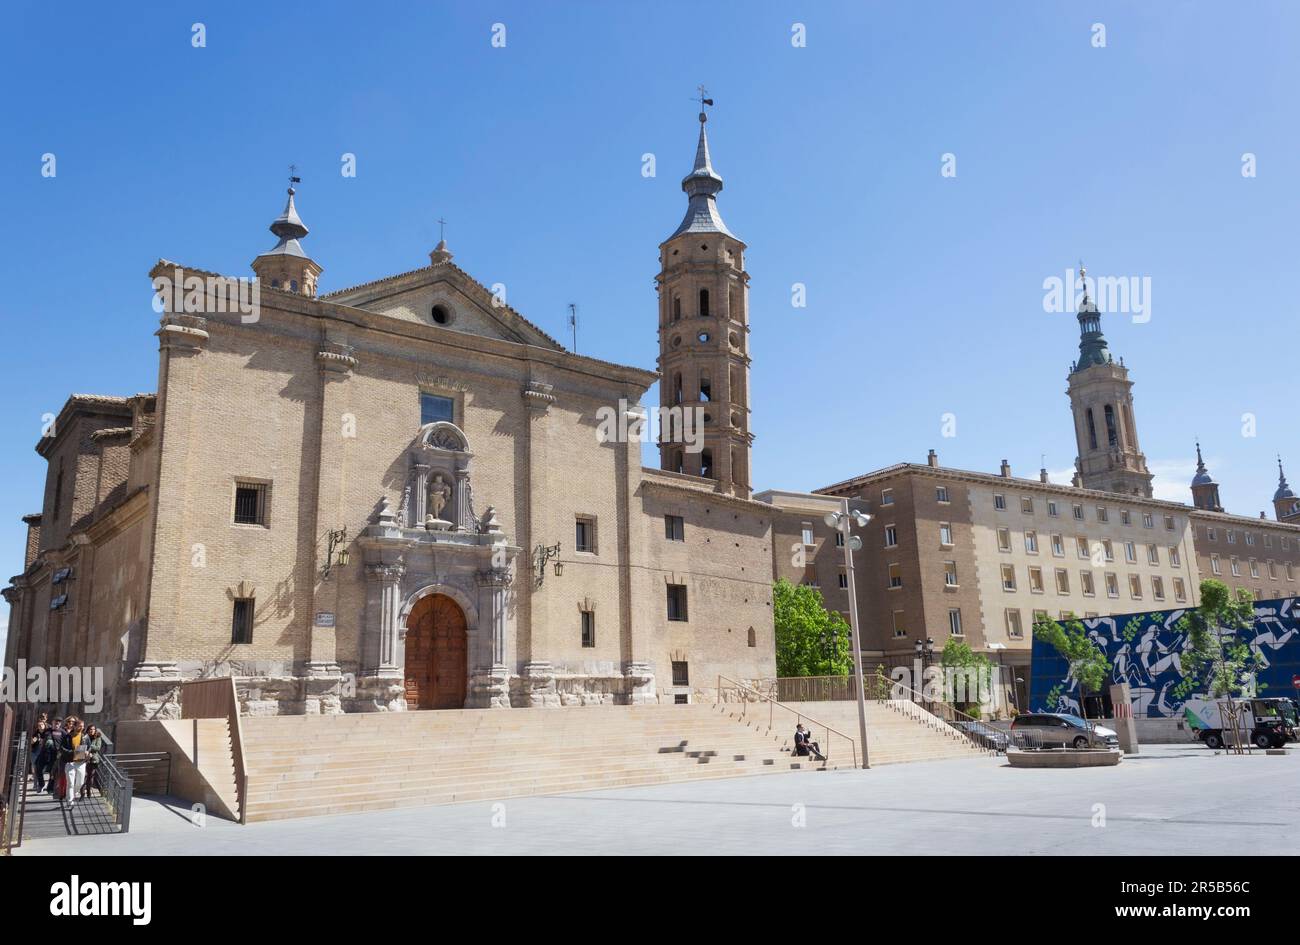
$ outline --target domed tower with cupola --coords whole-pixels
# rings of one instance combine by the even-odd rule
[[[1278,521],[1294,524],[1300,524],[1300,501],[1287,482],[1283,468],[1281,457],[1278,457],[1279,484],[1273,498],[1276,517]]]
[[[1139,446],[1133,408],[1132,384],[1122,360],[1113,360],[1101,330],[1100,314],[1088,291],[1086,269],[1080,268],[1083,292],[1077,316],[1080,327],[1080,358],[1071,368],[1067,390],[1074,417],[1078,450],[1076,465],[1083,488],[1151,498],[1153,479]]]
[[[286,206],[282,214],[273,221],[269,228],[279,241],[273,248],[259,255],[251,264],[260,282],[265,286],[311,297],[316,297],[318,278],[323,269],[305,253],[299,241],[306,237],[309,231],[296,210],[294,199],[296,192],[292,184],[300,182],[298,177],[291,177]]]
[[[661,269],[656,279],[659,298],[659,356],[661,416],[659,443],[661,469],[714,479],[718,491],[747,498],[751,495],[751,448],[753,436],[750,430],[747,274],[744,269],[745,244],[728,230],[718,211],[715,195],[723,189],[723,181],[712,167],[706,129],[707,115],[701,110],[699,137],[693,168],[681,183],[689,202],[681,225],[660,245]],[[702,107],[713,103],[701,96]]]
[[[1197,458],[1197,469],[1191,484],[1191,489],[1194,507],[1198,509],[1217,512],[1224,512],[1220,499],[1219,486],[1208,471],[1203,459],[1199,442],[1196,443]]]

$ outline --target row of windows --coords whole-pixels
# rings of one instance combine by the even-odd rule
[[[1206,526],[1205,531],[1206,540],[1218,542],[1218,528]],[[1233,529],[1225,529],[1225,537],[1228,544],[1237,544],[1237,531]],[[1255,546],[1257,537],[1253,532],[1243,532],[1245,546]],[[1288,537],[1284,535],[1278,538],[1281,550],[1290,550],[1290,545]],[[1273,548],[1273,536],[1267,533],[1262,536],[1264,548]]]
[[[1019,501],[1022,514],[1035,514],[1035,501],[1033,497],[1022,496]],[[1081,503],[1071,503],[1071,514],[1074,519],[1080,521],[1086,520],[1085,506]],[[1095,506],[1095,521],[1108,524],[1110,512],[1106,506]],[[1049,517],[1060,517],[1060,506],[1057,500],[1046,500],[1046,506]],[[993,497],[995,510],[1003,511],[1007,509],[1006,495],[996,492]],[[1177,524],[1175,516],[1166,513],[1162,518],[1164,529],[1171,531],[1176,530]],[[1150,512],[1142,512],[1141,517],[1143,528],[1155,528],[1155,515]],[[1133,515],[1130,509],[1120,509],[1120,524],[1128,526],[1133,525]]]
[[[1013,592],[1019,589],[1016,567],[1008,564],[1000,567],[1001,582],[1004,591]],[[1045,593],[1045,583],[1042,568],[1035,566],[1028,566],[1028,588],[1031,593]],[[1072,593],[1070,572],[1063,567],[1054,570],[1054,585],[1058,594],[1065,595]],[[1097,596],[1094,574],[1090,569],[1079,570],[1080,592],[1085,596]],[[1120,577],[1114,572],[1104,572],[1103,578],[1106,597],[1119,598],[1121,592]],[[1127,575],[1129,597],[1134,600],[1143,600],[1143,579],[1141,575],[1132,573]],[[1164,576],[1152,575],[1149,579],[1153,600],[1166,601],[1166,585]],[[1187,599],[1186,581],[1181,577],[1175,577],[1171,579],[1174,599],[1184,603]]]
[[[1223,573],[1221,560],[1219,554],[1210,554],[1211,572],[1218,576]],[[1232,576],[1242,576],[1241,560],[1234,556],[1229,559]],[[1252,558],[1247,561],[1251,578],[1260,578],[1261,574],[1258,561]],[[1273,560],[1267,560],[1266,565],[1268,578],[1272,580],[1278,580],[1278,570]],[[1294,568],[1292,562],[1284,562],[1282,568],[1287,581],[1295,581]]]
[[[1107,561],[1115,560],[1114,543],[1109,539],[1091,542],[1084,536],[1075,536],[1074,541],[1076,556],[1081,559],[1102,558]],[[1012,535],[1009,528],[997,528],[997,544],[1000,552],[1008,553],[1012,552]],[[1063,535],[1054,533],[1049,536],[1051,552],[1054,557],[1066,557],[1066,543]],[[1033,530],[1026,530],[1023,534],[1024,551],[1029,554],[1039,554],[1038,533]],[[1159,545],[1149,543],[1143,548],[1147,563],[1154,566],[1161,565]],[[1134,542],[1126,540],[1123,544],[1125,562],[1137,563],[1139,559],[1139,546]],[[1181,554],[1178,546],[1167,546],[1167,554],[1170,567],[1181,567]]]

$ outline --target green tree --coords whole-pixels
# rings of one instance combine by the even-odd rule
[[[1081,708],[1088,693],[1100,693],[1111,671],[1111,664],[1104,651],[1097,647],[1088,636],[1082,621],[1072,618],[1063,624],[1048,617],[1036,621],[1033,628],[1034,637],[1051,645],[1069,664],[1071,672],[1079,683]],[[1048,695],[1048,705],[1054,704],[1061,693],[1063,684],[1057,684]]]
[[[966,714],[979,718],[981,711],[981,704],[978,697],[991,680],[992,663],[985,654],[974,652],[965,640],[949,639],[943,648],[940,663],[944,673],[944,700]]]
[[[844,676],[852,672],[851,631],[840,614],[827,611],[820,591],[810,586],[795,585],[784,579],[778,579],[773,588],[773,598],[777,672],[779,677],[814,676]]]
[[[1235,596],[1223,582],[1208,578],[1200,583],[1201,605],[1184,615],[1176,626],[1188,635],[1188,645],[1181,658],[1184,679],[1174,688],[1174,695],[1184,699],[1192,694],[1203,693],[1211,697],[1227,697],[1230,702],[1254,682],[1255,673],[1262,667],[1262,658],[1243,640],[1242,633],[1254,625],[1254,598],[1247,589],[1238,589]]]

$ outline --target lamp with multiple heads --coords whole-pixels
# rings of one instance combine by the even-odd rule
[[[846,581],[849,599],[853,654],[854,676],[856,682],[859,722],[859,734],[862,751],[862,768],[869,768],[864,685],[862,667],[862,651],[853,564],[853,553],[864,547],[861,537],[852,533],[853,527],[863,528],[872,521],[872,516],[857,509],[852,509],[848,499],[844,499],[841,510],[828,511],[824,517],[824,523],[843,537]]]

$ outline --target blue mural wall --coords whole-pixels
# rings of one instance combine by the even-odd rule
[[[1105,651],[1113,667],[1113,683],[1129,683],[1135,718],[1180,718],[1184,699],[1175,698],[1172,691],[1184,677],[1180,658],[1190,644],[1186,634],[1175,627],[1187,609],[1177,609],[1081,620],[1094,643]],[[1300,597],[1256,602],[1254,627],[1242,635],[1264,662],[1257,678],[1260,696],[1294,696],[1293,677],[1300,673]],[[1032,645],[1030,689],[1031,711],[1080,712],[1078,682],[1070,676],[1067,662],[1048,644],[1035,638]],[[1125,640],[1124,629],[1136,616],[1141,624],[1132,640]],[[1050,692],[1060,684],[1062,689],[1054,705],[1047,705]]]

